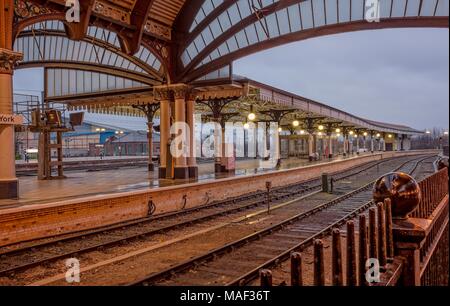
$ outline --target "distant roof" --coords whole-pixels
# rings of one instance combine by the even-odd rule
[[[147,132],[137,131],[139,132],[133,132],[125,135],[111,142],[114,143],[146,143],[148,140],[147,136]],[[158,133],[153,133],[153,142],[160,142],[160,134]]]
[[[148,130],[146,118],[140,117],[119,116],[113,115],[95,114],[89,113],[85,113],[84,123],[98,126],[107,128],[113,130],[120,130],[125,132],[146,131]],[[154,123],[159,126],[159,119],[155,119]]]

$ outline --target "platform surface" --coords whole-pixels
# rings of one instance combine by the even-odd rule
[[[67,179],[63,180],[38,181],[36,176],[24,177],[19,177],[19,183],[20,199],[16,200],[0,200],[0,209],[47,203],[57,201],[73,199],[80,197],[103,195],[126,192],[158,188],[185,184],[200,181],[208,181],[221,178],[245,176],[253,175],[257,173],[264,173],[274,171],[278,169],[269,169],[264,167],[260,160],[245,160],[236,162],[237,169],[235,174],[214,174],[214,163],[199,164],[199,176],[198,180],[162,180],[158,179],[158,171],[148,173],[146,167],[131,167],[100,171],[70,171],[66,172]],[[320,164],[345,159],[341,155],[331,160],[328,159],[315,162],[309,162],[308,160],[295,158],[283,160],[281,167],[278,170],[282,170],[302,167],[316,164]],[[357,155],[348,157],[349,159]]]

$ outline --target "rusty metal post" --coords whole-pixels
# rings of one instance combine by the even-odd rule
[[[272,287],[272,272],[269,270],[261,270],[260,273],[260,283],[261,287]]]
[[[302,273],[303,275],[302,268],[302,257],[301,253],[295,252],[291,254],[291,286],[303,286],[303,278]]]
[[[369,254],[370,258],[377,259],[378,259],[378,240],[377,225],[376,227],[377,222],[376,218],[377,214],[377,212],[376,208],[371,208],[369,211]]]
[[[355,225],[353,221],[349,221],[347,224],[347,270],[346,268],[347,274],[347,286],[357,286],[357,281],[356,254],[355,231]]]
[[[314,243],[314,285],[317,286],[324,286],[325,284],[324,263],[324,246],[322,240],[315,240]]]
[[[390,199],[386,199],[385,201],[386,217],[386,238],[387,258],[389,263],[393,262],[393,259],[395,255],[394,252],[393,231],[392,209],[392,204]]]
[[[386,240],[386,225],[385,216],[384,203],[378,203],[377,207],[378,213],[378,247],[379,245],[378,251],[380,266],[380,267],[385,269],[387,264]]]
[[[272,182],[268,181],[267,183],[266,181],[267,197],[268,213],[269,215],[271,211],[271,200],[272,202],[271,196]]]
[[[366,216],[364,215],[360,215],[359,218],[359,285],[361,286],[365,286],[366,284],[366,263],[368,259],[368,251],[367,228],[367,223]]]
[[[322,176],[322,192],[327,193],[329,192],[329,177],[328,173],[323,173]]]
[[[339,229],[334,229],[332,233],[332,282],[333,286],[343,286],[343,270],[342,253],[341,234]]]

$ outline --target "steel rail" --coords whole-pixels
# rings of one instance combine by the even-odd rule
[[[257,191],[251,193],[240,195],[242,196],[231,197],[224,200],[214,202],[182,210],[162,214],[155,216],[140,218],[135,220],[123,222],[116,224],[92,230],[85,230],[73,233],[65,237],[41,243],[34,244],[20,248],[7,251],[0,251],[0,256],[7,255],[11,255],[19,251],[23,251],[32,248],[47,246],[52,244],[66,242],[73,239],[101,233],[107,231],[123,228],[125,226],[141,225],[150,221],[160,221],[169,218],[178,217],[205,209],[217,207],[230,204],[234,204],[238,201],[245,201],[257,197],[265,197],[265,191]],[[318,182],[316,185],[309,187],[307,191],[313,190],[321,187],[320,178],[316,178],[300,182],[278,187],[273,189],[272,192],[281,193],[286,189],[298,187],[312,183]],[[368,166],[363,169],[354,173],[351,173],[350,176],[356,175],[375,167],[380,164],[404,158],[405,157],[396,157],[376,162],[370,162],[357,167]],[[340,175],[355,169],[347,169],[330,174],[332,175]],[[347,175],[342,178],[338,177],[335,181],[337,181],[350,177]]]
[[[345,222],[352,219],[364,211],[377,204],[372,200],[351,212],[339,220],[324,229],[316,234],[312,236],[301,242],[295,246],[287,250],[278,256],[273,258],[256,268],[242,276],[239,277],[228,283],[227,282],[227,286],[244,286],[257,278],[261,269],[267,269],[277,265],[281,262],[285,261],[289,259],[292,252],[295,252],[305,248],[311,245],[316,239],[320,239],[324,236],[330,234],[334,228],[342,226]],[[432,157],[429,157],[416,162],[414,168],[408,173],[411,175],[416,171],[420,163]],[[394,171],[397,171],[403,167],[400,167]]]
[[[67,257],[76,254],[78,255],[106,247],[110,247],[122,243],[142,239],[148,236],[154,235],[198,223],[204,222],[211,219],[225,215],[231,214],[256,207],[265,203],[265,193],[260,193],[256,192],[249,194],[231,198],[226,200],[154,217],[145,218],[119,224],[83,233],[28,246],[3,252],[0,252],[0,257],[9,256],[19,256],[24,253],[34,251],[38,248],[50,247],[56,245],[66,242],[71,242],[80,239],[84,239],[89,236],[108,234],[107,232],[134,226],[138,226],[150,222],[161,221],[165,219],[182,216],[203,210],[227,205],[228,204],[235,204],[239,201],[243,202],[259,196],[263,198],[244,205],[230,209],[209,214],[196,218],[150,230],[113,239],[106,242],[101,242],[82,248],[57,254],[43,258],[27,263],[11,266],[0,270],[0,276],[9,274],[14,272],[18,272]],[[303,198],[307,192],[320,188],[321,184],[310,186],[295,192],[289,191],[290,195],[282,191],[294,188],[302,187],[315,182],[320,181],[320,179],[312,179],[297,184],[293,184],[276,188],[271,192],[283,194],[273,196],[272,200],[278,201],[301,194]],[[332,175],[339,175],[346,174],[343,178],[337,177],[336,181],[356,175],[375,167],[381,164],[402,158],[402,156],[390,159],[384,160],[377,162],[370,162],[371,165],[364,164],[362,170],[352,172],[354,169],[339,171]],[[351,172],[351,174],[345,173]]]
[[[271,234],[275,231],[282,229],[288,225],[315,214],[339,203],[371,188],[374,182],[374,181],[366,185],[342,196],[319,206],[306,212],[294,216],[277,224],[230,243],[199,256],[181,263],[177,265],[156,273],[154,273],[127,285],[131,286],[144,284],[146,285],[170,278],[175,275],[197,265],[202,262],[213,260],[217,257],[235,249],[245,245],[250,242],[259,240],[263,237]],[[428,156],[424,158],[422,157],[407,161],[392,171],[397,171],[410,163],[417,161],[413,170],[417,169],[419,163],[432,157]],[[367,203],[366,204],[361,207],[365,207]]]

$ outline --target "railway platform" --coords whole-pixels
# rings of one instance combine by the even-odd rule
[[[74,158],[67,161],[68,166],[77,166],[76,170],[68,172],[66,180],[56,180],[38,181],[34,175],[20,176],[20,198],[16,200],[0,200],[0,209],[30,205],[43,204],[51,202],[68,200],[80,197],[95,196],[114,194],[132,191],[139,191],[174,186],[220,179],[246,176],[255,174],[272,172],[277,170],[265,168],[261,161],[250,159],[237,161],[236,172],[232,174],[222,173],[214,173],[214,166],[213,162],[199,163],[199,178],[194,180],[167,180],[158,178],[158,171],[148,172],[145,166],[147,160],[143,158],[114,158],[101,160],[97,158],[88,158],[84,160],[80,158]],[[355,155],[347,158],[340,156],[334,158],[313,162],[303,159],[293,158],[284,160],[278,170],[285,170],[315,165],[359,157]],[[32,162],[28,164],[19,163],[22,167],[27,165],[31,167],[37,165]],[[371,155],[369,152],[359,156]],[[86,169],[79,169],[85,164]],[[123,165],[128,162],[132,163]]]

